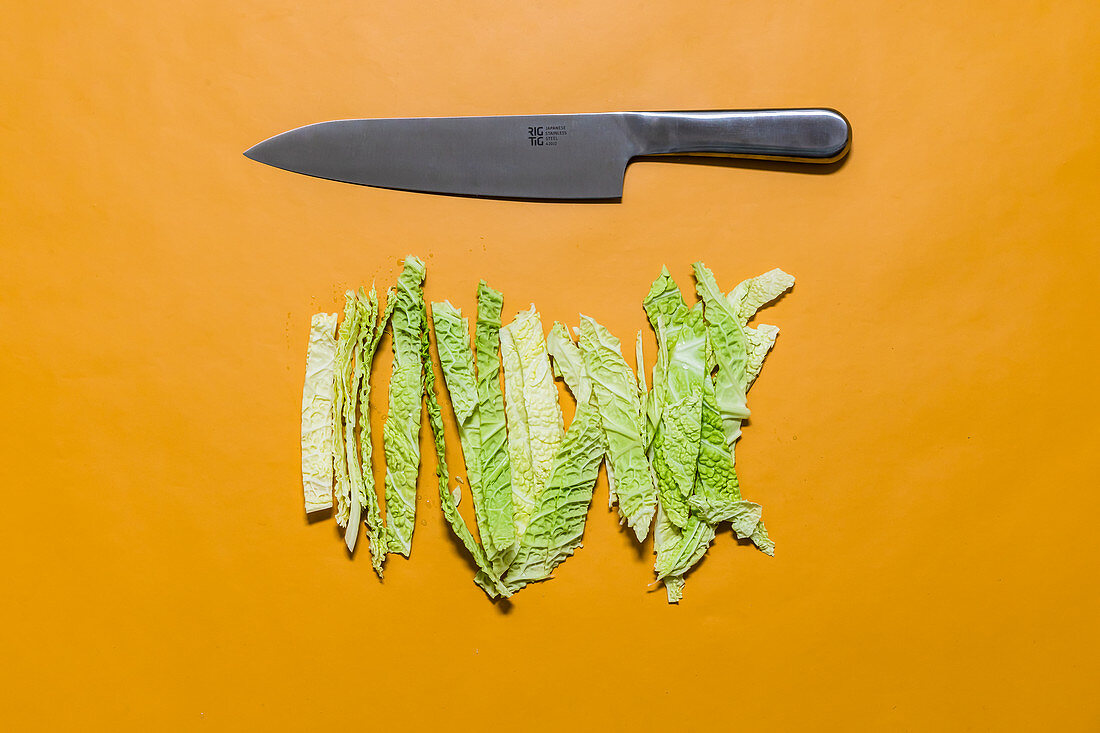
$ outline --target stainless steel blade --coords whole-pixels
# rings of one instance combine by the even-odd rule
[[[618,198],[622,193],[624,172],[633,149],[620,113],[563,115],[342,120],[309,125],[280,134],[254,146],[245,153],[249,158],[286,170],[327,179],[372,186],[438,193],[496,197],[583,199]]]
[[[644,155],[701,154],[828,163],[846,155],[850,142],[850,125],[842,115],[829,109],[796,109],[693,112],[628,112],[519,116],[337,120],[309,125],[277,135],[247,150],[245,155],[260,162],[302,174],[356,184],[415,191],[473,196],[548,199],[615,199],[621,197],[626,166],[632,157]]]

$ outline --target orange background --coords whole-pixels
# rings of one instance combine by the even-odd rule
[[[1095,729],[1100,723],[1097,565],[1098,380],[1100,5],[1094,2],[692,2],[126,2],[9,3],[0,33],[0,436],[8,518],[0,538],[6,599],[0,607],[0,721],[6,729],[469,729],[505,725],[518,730],[774,729],[799,730]],[[431,457],[425,459],[412,561],[391,558],[381,585],[363,553],[349,561],[330,522],[308,524],[302,514],[297,431],[309,314],[338,307],[344,287],[392,282],[409,251],[428,261],[427,296],[471,308],[480,276],[504,291],[509,313],[536,302],[546,323],[591,313],[626,340],[645,322],[639,303],[663,263],[689,288],[691,261],[706,260],[725,287],[778,265],[799,278],[795,291],[760,317],[783,332],[749,400],[754,414],[737,454],[746,497],[761,502],[778,551],[772,560],[722,534],[675,607],[648,589],[652,556],[635,551],[606,508],[606,484],[598,485],[583,547],[549,582],[523,590],[507,614],[478,590],[438,511]],[[851,159],[830,176],[651,161],[630,166],[622,204],[580,205],[474,200],[369,189],[289,175],[241,156],[257,140],[302,124],[331,118],[833,105],[853,121]],[[381,360],[374,404],[384,405],[388,359]]]

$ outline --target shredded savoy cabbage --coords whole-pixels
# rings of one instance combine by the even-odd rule
[[[697,565],[723,527],[770,556],[775,548],[762,520],[763,506],[743,497],[734,452],[749,414],[747,395],[780,331],[769,324],[747,325],[761,309],[793,287],[794,278],[778,268],[743,281],[726,293],[703,262],[692,265],[695,289],[690,302],[665,267],[641,302],[655,345],[655,363],[646,379],[644,330],[633,341],[633,367],[627,361],[622,342],[597,320],[581,314],[576,330],[556,322],[547,332],[534,305],[503,323],[503,295],[483,280],[477,285],[474,324],[447,300],[427,305],[423,290],[427,273],[423,261],[411,254],[383,303],[375,290],[346,291],[343,321],[336,314],[318,313],[311,320],[302,403],[301,437],[304,502],[307,514],[332,509],[349,551],[354,551],[362,522],[374,570],[381,578],[386,554],[410,555],[416,521],[422,413],[426,413],[433,445],[439,504],[448,526],[475,564],[474,582],[491,598],[510,597],[529,584],[545,580],[581,546],[600,467],[606,469],[609,501],[625,531],[641,543],[653,534],[654,572],[671,604],[682,600],[687,574]],[[374,481],[370,384],[375,354],[388,328],[393,356],[382,436],[385,479],[380,496]],[[565,423],[557,380],[576,401],[572,419]],[[474,521],[472,528],[458,511],[464,487],[469,491]],[[466,474],[452,485],[447,458],[461,457]],[[444,419],[454,419],[458,447],[448,444]]]

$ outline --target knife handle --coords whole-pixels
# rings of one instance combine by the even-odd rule
[[[829,163],[846,156],[851,143],[851,127],[846,118],[834,109],[816,108],[812,109],[792,109],[662,112],[630,112],[628,118],[639,155],[716,155],[733,157],[804,162]]]

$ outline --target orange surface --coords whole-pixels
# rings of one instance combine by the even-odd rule
[[[1097,566],[1098,379],[1100,7],[1096,2],[928,3],[594,3],[132,2],[9,3],[0,35],[0,381],[3,482],[10,514],[0,538],[5,567],[0,623],[0,726],[7,730],[339,729],[692,730],[1095,730],[1100,723]],[[675,607],[652,591],[649,552],[636,552],[606,509],[606,484],[598,486],[583,547],[550,582],[522,591],[508,612],[483,597],[440,516],[426,459],[412,561],[392,560],[380,585],[364,555],[348,560],[329,522],[307,524],[301,511],[297,433],[308,316],[337,306],[345,286],[391,283],[408,251],[429,263],[428,296],[469,307],[480,276],[504,291],[509,312],[537,303],[546,322],[592,313],[627,340],[644,323],[639,301],[663,263],[688,285],[691,260],[705,259],[726,286],[778,265],[798,276],[796,290],[762,318],[783,332],[749,400],[754,415],[737,455],[746,496],[761,502],[779,550],[772,560],[722,535]],[[849,162],[830,176],[649,161],[631,166],[620,205],[537,204],[428,196],[335,184],[280,172],[240,156],[251,143],[298,125],[335,117],[833,105],[852,119],[856,140]]]

